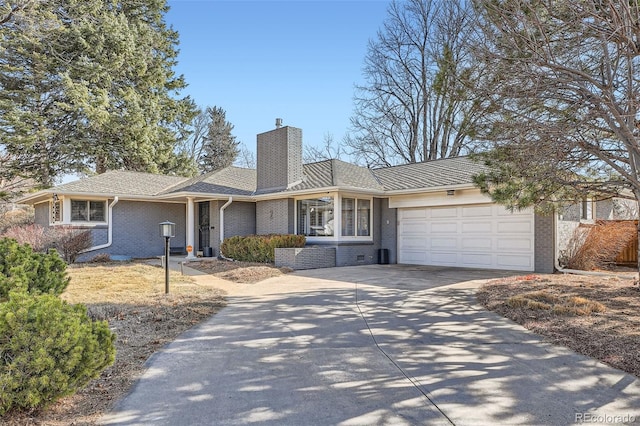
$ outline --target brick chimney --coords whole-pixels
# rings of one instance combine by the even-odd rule
[[[286,189],[300,182],[303,178],[302,155],[302,129],[286,126],[282,127],[282,119],[276,119],[276,129],[257,135],[257,190],[262,192]]]

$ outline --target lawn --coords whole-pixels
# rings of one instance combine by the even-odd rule
[[[115,364],[76,395],[63,399],[47,409],[38,412],[14,414],[2,419],[2,423],[10,426],[25,425],[92,425],[124,395],[144,370],[144,364],[149,356],[183,332],[221,309],[225,304],[222,292],[212,286],[200,285],[190,278],[171,272],[171,290],[169,295],[164,295],[164,270],[157,266],[134,262],[122,264],[94,265],[72,265],[68,270],[72,282],[61,297],[71,303],[84,303],[94,319],[106,319],[117,336],[116,342],[117,354]],[[640,290],[630,279],[555,274],[534,275],[493,280],[478,291],[478,300],[487,308],[512,319],[557,344],[563,345],[640,377]],[[251,283],[287,272],[261,264],[216,261],[212,260],[188,265],[221,278],[238,282]]]
[[[13,414],[1,420],[4,425],[91,425],[120,398],[126,393],[143,371],[144,364],[150,355],[184,331],[218,311],[225,304],[222,292],[215,288],[196,284],[192,279],[172,271],[170,277],[170,294],[166,295],[164,270],[160,267],[134,262],[135,263],[100,265],[74,265],[68,268],[71,283],[61,297],[71,303],[84,303],[88,308],[89,314],[95,319],[108,321],[111,329],[116,333],[116,360],[114,365],[105,370],[101,376],[75,395],[65,398],[41,412]]]
[[[490,282],[480,289],[477,296],[480,303],[489,309],[511,319],[556,344],[567,346],[577,352],[602,361],[614,367],[640,377],[640,290],[631,278],[554,274],[550,275],[531,275],[501,279]]]

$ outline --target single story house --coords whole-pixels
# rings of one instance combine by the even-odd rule
[[[195,248],[187,257],[194,257],[200,250],[219,254],[221,240],[236,235],[287,233],[306,235],[308,247],[335,252],[330,263],[339,266],[378,263],[380,253],[391,263],[452,266],[546,272],[554,271],[556,255],[556,216],[540,216],[531,211],[510,212],[480,192],[472,183],[472,177],[483,167],[465,157],[452,158],[377,169],[369,169],[335,159],[306,164],[302,161],[302,129],[278,126],[273,130],[257,135],[257,169],[230,167],[190,179],[180,177],[123,171],[113,171],[64,184],[28,195],[20,201],[34,205],[36,223],[45,226],[69,225],[92,230],[94,246],[82,256],[85,260],[102,253],[143,258],[161,256],[164,250],[164,242],[159,233],[159,222],[170,221],[176,223],[176,235],[171,241],[172,246]],[[312,256],[296,266],[301,268],[318,266]]]

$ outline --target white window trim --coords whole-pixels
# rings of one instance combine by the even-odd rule
[[[339,199],[339,216],[340,214],[339,223],[339,241],[352,242],[373,241],[373,216],[374,208],[373,197],[353,195],[354,194],[340,194]],[[355,200],[354,205],[354,211],[355,215],[354,220],[354,233],[357,234],[358,212],[357,210],[358,200],[368,200],[370,208],[369,211],[369,236],[342,236],[342,220],[341,216],[342,210],[342,198],[350,198]]]
[[[105,203],[105,221],[71,221],[71,204],[72,198],[65,196],[59,199],[62,203],[62,221],[50,223],[51,226],[71,226],[85,228],[101,227],[102,226],[108,225],[108,213],[109,199],[105,198],[91,197],[85,197],[73,198],[74,201],[99,201]],[[50,209],[52,204],[50,200]],[[51,217],[51,209],[49,212]]]
[[[337,242],[338,240],[339,221],[340,217],[339,209],[335,208],[338,204],[338,194],[334,192],[335,193],[325,193],[313,194],[297,197],[294,198],[294,233],[298,236],[298,201],[331,197],[334,201],[334,213],[333,217],[334,221],[334,232],[332,236],[306,236],[306,241],[310,243],[318,243]]]
[[[365,196],[360,196],[356,194],[342,194],[335,192],[327,193],[311,194],[294,198],[294,233],[298,236],[298,201],[305,200],[316,199],[326,197],[332,197],[334,201],[334,234],[331,236],[306,236],[307,243],[326,243],[349,242],[372,242],[374,238],[373,220],[374,212],[374,204],[373,197]],[[357,230],[357,200],[369,200],[370,204],[369,217],[369,225],[370,231],[368,236],[342,236],[342,198],[350,198],[355,199],[355,221]]]

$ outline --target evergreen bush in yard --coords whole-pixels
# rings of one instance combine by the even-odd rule
[[[15,239],[0,239],[0,301],[7,299],[9,292],[13,289],[22,289],[34,294],[49,293],[55,295],[61,294],[70,282],[66,272],[66,264],[54,249],[46,253],[38,253],[33,251],[29,245],[19,245]]]
[[[114,362],[115,356],[114,336],[105,321],[91,321],[84,305],[71,305],[50,294],[34,295],[19,290],[10,292],[8,301],[0,304],[0,415],[14,409],[30,409],[45,406],[59,398],[73,393],[99,375],[102,370]]]
[[[242,237],[238,236],[231,237],[224,240],[221,246],[221,250],[225,257],[240,261],[272,263],[275,261],[275,248],[286,248],[305,247],[306,239],[303,235],[281,234],[273,234],[271,235],[255,235]]]

